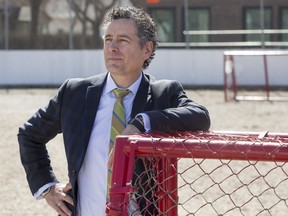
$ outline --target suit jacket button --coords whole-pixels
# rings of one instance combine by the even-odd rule
[[[76,176],[76,170],[73,170],[72,172],[72,176]]]

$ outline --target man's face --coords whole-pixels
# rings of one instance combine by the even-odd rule
[[[120,19],[112,21],[110,24],[108,24],[106,32],[104,36],[104,57],[107,70],[111,73],[112,77],[121,76],[127,76],[138,77],[142,69],[143,64],[145,60],[149,58],[151,54],[151,43],[148,42],[143,48],[141,48],[136,26],[134,21],[126,19]]]

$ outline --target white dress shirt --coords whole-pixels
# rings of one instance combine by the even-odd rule
[[[78,215],[85,216],[95,215],[100,216],[105,216],[107,187],[107,166],[109,151],[110,130],[111,126],[113,108],[116,98],[112,91],[113,89],[118,88],[109,73],[108,78],[105,86],[103,90],[96,116],[86,153],[78,178],[78,198],[77,209]],[[133,102],[141,81],[142,74],[137,81],[128,88],[132,92],[123,98],[123,103],[126,115],[126,124],[130,119]]]

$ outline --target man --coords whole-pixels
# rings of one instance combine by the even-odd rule
[[[202,106],[188,99],[182,87],[178,82],[165,80],[156,81],[153,77],[143,73],[143,69],[147,68],[154,56],[157,45],[156,27],[151,18],[143,10],[132,7],[123,8],[117,7],[110,12],[105,20],[104,49],[104,58],[108,73],[103,74],[84,79],[70,79],[63,83],[55,96],[51,99],[46,107],[41,109],[19,129],[18,137],[20,148],[21,160],[27,174],[27,179],[34,198],[45,198],[48,204],[62,216],[71,215],[105,215],[105,209],[107,189],[107,165],[108,161],[110,132],[113,107],[116,97],[111,91],[118,88],[123,89],[129,89],[128,95],[124,97],[123,102],[125,110],[127,126],[122,133],[126,135],[152,130],[164,131],[179,130],[209,130],[210,122],[208,111]],[[52,169],[45,144],[59,133],[63,133],[64,143],[68,166],[69,184],[59,184]]]

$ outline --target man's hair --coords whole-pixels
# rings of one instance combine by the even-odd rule
[[[155,50],[156,50],[158,46],[158,42],[157,29],[156,25],[150,16],[142,9],[134,7],[128,6],[130,7],[116,7],[111,10],[106,17],[104,21],[104,25],[108,25],[110,23],[114,20],[121,19],[127,19],[131,20],[135,22],[138,33],[138,36],[140,40],[140,46],[143,48],[145,44],[150,40],[153,44],[153,48],[152,53],[149,59],[146,60],[143,65],[143,69],[146,69],[154,58],[155,54]]]

